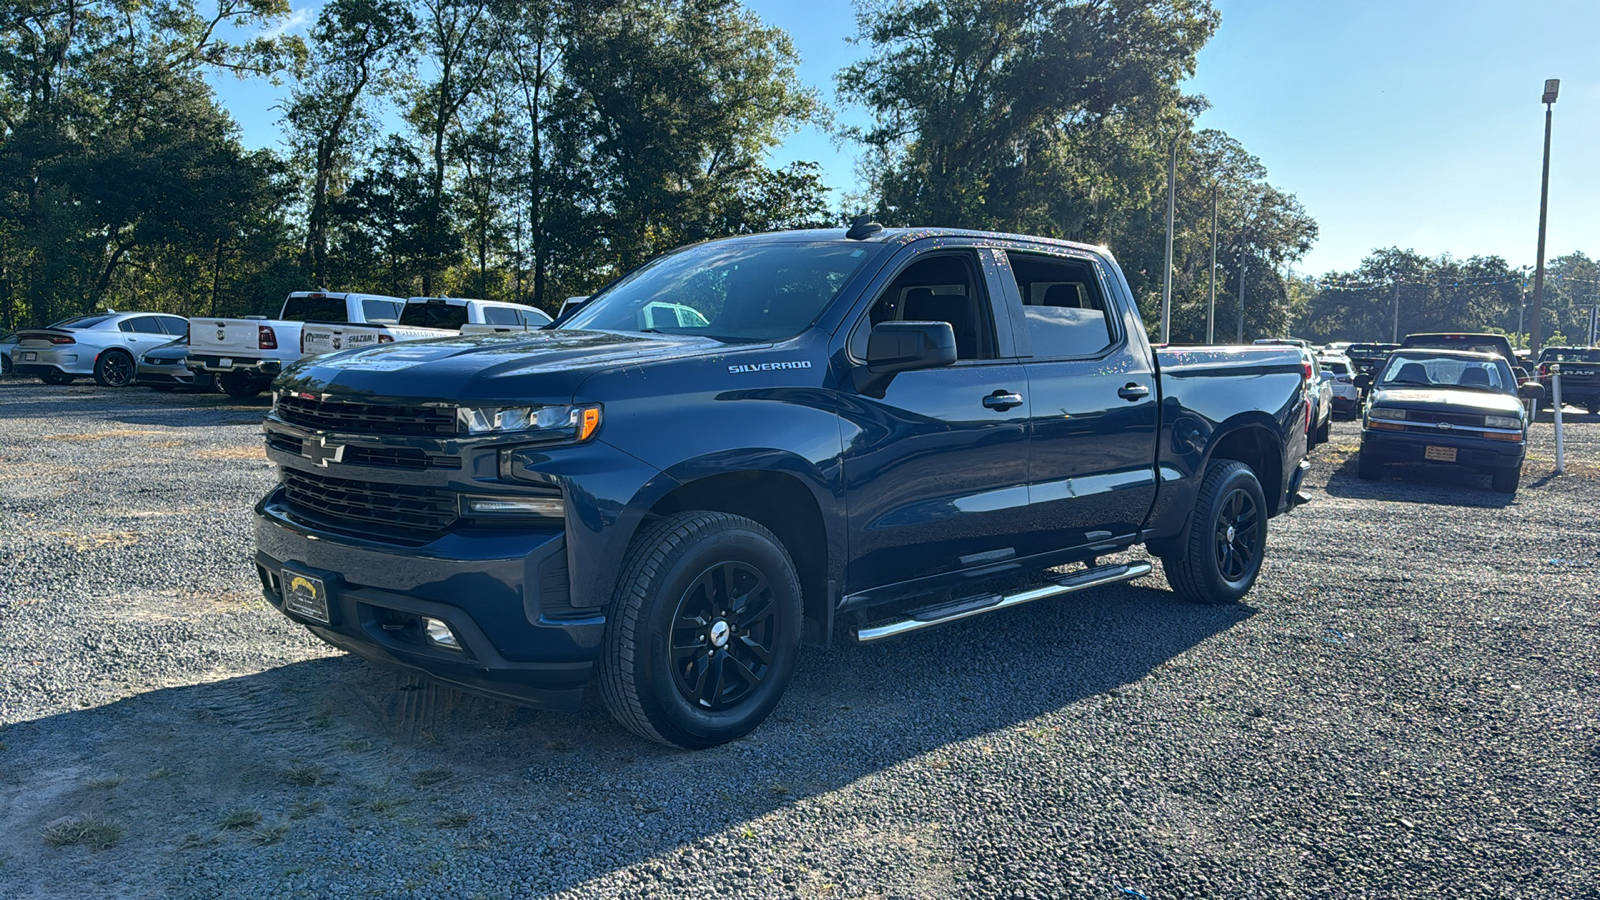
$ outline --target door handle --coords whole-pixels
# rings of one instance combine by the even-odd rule
[[[983,405],[991,410],[1004,411],[1020,405],[1024,402],[1023,397],[1018,393],[1006,391],[1002,389],[994,392],[983,399]]]
[[[1147,386],[1136,383],[1129,383],[1118,390],[1118,396],[1129,401],[1134,401],[1146,398],[1149,394],[1150,390]]]

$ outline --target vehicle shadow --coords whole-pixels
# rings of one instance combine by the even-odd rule
[[[1130,702],[1116,691],[1255,613],[1251,606],[1208,607],[1183,604],[1166,591],[1133,584],[968,620],[889,642],[805,650],[795,681],[770,721],[744,740],[693,754],[653,745],[618,729],[593,699],[578,714],[543,713],[455,692],[339,655],[212,683],[148,691],[108,705],[21,722],[4,730],[5,766],[0,772],[0,851],[9,882],[26,885],[80,866],[75,886],[93,894],[97,885],[142,895],[252,896],[389,894],[403,882],[424,896],[467,875],[484,885],[532,882],[539,893],[557,893],[621,868],[751,823],[787,804],[822,795],[893,767],[925,769],[925,778],[949,777],[946,767],[986,748],[965,743],[1017,728],[1049,734],[1029,721],[1077,703],[1108,712]],[[45,847],[41,830],[67,816],[107,816],[127,826],[120,843],[100,852]],[[403,866],[362,866],[353,839],[379,861],[408,860]]]
[[[125,425],[205,428],[220,425],[256,424],[270,406],[270,394],[246,400],[236,400],[224,394],[187,391],[161,392],[138,386],[126,388],[102,388],[90,382],[63,386],[51,386],[14,379],[0,380],[0,421],[24,419],[52,419],[83,412],[92,407],[94,420]]]
[[[1354,499],[1377,500],[1482,508],[1504,508],[1514,503],[1514,496],[1493,491],[1490,486],[1490,476],[1464,469],[1424,464],[1390,464],[1385,466],[1382,481],[1363,481],[1358,474],[1358,454],[1352,453],[1330,474],[1324,489],[1331,496]]]

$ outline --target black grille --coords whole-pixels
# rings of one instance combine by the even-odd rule
[[[416,531],[442,531],[457,519],[456,495],[452,492],[438,489],[377,483],[318,475],[286,468],[282,473],[289,503],[317,514],[337,519]]]
[[[1411,422],[1426,423],[1448,422],[1452,425],[1459,426],[1484,427],[1484,415],[1448,413],[1421,411],[1407,411],[1406,420]]]
[[[446,408],[413,406],[394,406],[312,399],[285,394],[280,397],[277,406],[277,415],[287,422],[321,430],[363,433],[426,436],[456,435],[457,425],[455,410]]]

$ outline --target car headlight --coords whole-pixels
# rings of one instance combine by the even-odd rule
[[[1495,428],[1518,429],[1522,428],[1522,421],[1516,417],[1488,415],[1485,419],[1485,426]]]
[[[1394,409],[1388,408],[1376,407],[1371,410],[1371,416],[1399,420],[1404,420],[1408,417],[1405,409]]]
[[[594,435],[601,423],[601,407],[597,405],[554,405],[519,407],[458,407],[458,425],[462,433],[471,435],[525,433],[531,437],[558,440],[585,441]]]

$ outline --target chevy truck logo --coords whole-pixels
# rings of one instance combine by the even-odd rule
[[[764,363],[731,365],[727,367],[730,374],[739,374],[794,369],[807,369],[811,367],[811,362],[803,361],[788,361]]]
[[[308,441],[303,444],[301,455],[315,463],[318,467],[327,468],[330,462],[341,463],[346,446],[341,444],[329,444],[325,437],[319,437],[315,443]]]
[[[1436,425],[1439,430],[1446,431],[1453,429],[1453,425],[1448,422],[1441,422]]]

